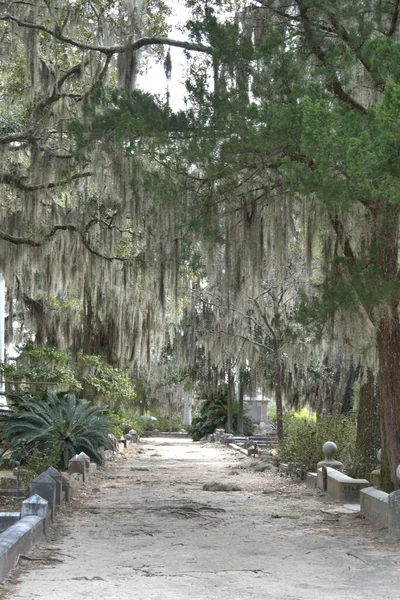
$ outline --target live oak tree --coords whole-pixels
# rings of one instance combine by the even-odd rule
[[[394,472],[400,461],[400,326],[398,312],[400,293],[398,270],[399,182],[399,3],[373,0],[334,3],[323,0],[250,0],[236,3],[188,2],[194,9],[186,43],[164,38],[163,6],[113,3],[37,2],[33,5],[2,3],[0,21],[3,47],[14,48],[2,65],[1,82],[2,211],[3,271],[45,329],[45,295],[64,302],[63,289],[81,299],[86,326],[84,333],[60,317],[65,336],[109,350],[111,361],[120,356],[145,359],[164,341],[166,311],[174,324],[182,312],[181,293],[200,254],[209,287],[221,278],[224,303],[242,308],[262,290],[264,261],[283,262],[291,242],[294,207],[301,204],[301,228],[306,238],[308,273],[305,277],[305,291],[310,294],[313,258],[321,261],[315,295],[325,286],[335,298],[335,328],[347,351],[361,346],[365,335],[374,342],[359,358],[376,372],[381,424],[386,487],[398,486]],[[139,49],[152,45],[175,45],[197,53],[190,67],[187,112],[176,115],[153,99],[133,91]]]
[[[156,48],[153,57],[164,47],[175,46],[198,52],[210,52],[209,47],[168,38],[168,6],[161,0],[119,2],[98,0],[92,2],[36,0],[32,3],[0,2],[0,43],[2,58],[0,69],[0,180],[1,198],[0,215],[1,265],[12,302],[21,302],[33,323],[39,341],[52,344],[68,344],[89,354],[98,352],[111,363],[148,360],[151,330],[157,332],[153,339],[154,348],[163,339],[165,298],[174,276],[162,249],[162,236],[144,223],[144,212],[151,213],[154,199],[148,194],[142,176],[135,176],[129,150],[116,143],[106,155],[103,146],[81,149],[70,124],[85,119],[87,108],[100,87],[109,85],[129,92],[136,87],[142,48]],[[141,136],[147,136],[138,119],[132,132],[139,161]]]
[[[400,295],[398,267],[399,194],[398,159],[398,109],[400,95],[398,61],[399,6],[397,2],[366,1],[356,6],[351,2],[301,1],[258,0],[247,4],[234,20],[219,21],[208,2],[200,19],[191,27],[198,43],[213,39],[219,55],[213,55],[213,89],[205,87],[203,76],[191,84],[192,98],[199,100],[195,116],[199,130],[208,134],[196,138],[199,182],[196,199],[201,199],[202,218],[210,225],[215,239],[222,231],[226,259],[225,272],[235,263],[236,271],[231,292],[237,295],[244,286],[252,284],[261,253],[255,253],[255,269],[232,259],[236,249],[247,260],[246,253],[262,235],[273,234],[284,247],[290,210],[272,224],[256,221],[259,234],[248,238],[250,243],[244,246],[241,234],[233,240],[225,228],[227,215],[243,210],[248,224],[263,202],[271,203],[271,191],[279,183],[294,197],[301,198],[310,227],[310,238],[317,230],[325,239],[322,252],[331,289],[337,293],[337,307],[352,314],[352,327],[345,331],[348,320],[342,319],[342,339],[347,340],[347,347],[360,347],[363,337],[374,336],[373,348],[361,359],[376,370],[381,423],[385,485],[398,487],[395,471],[400,461],[400,388],[398,379],[400,333],[398,311]],[[259,178],[260,185],[249,192],[248,186]]]
[[[398,132],[399,82],[398,62],[399,4],[389,2],[333,3],[322,1],[269,2],[262,1],[253,3],[252,13],[259,19],[254,28],[265,27],[259,51],[262,66],[254,91],[258,101],[262,125],[268,133],[263,154],[276,162],[288,188],[303,197],[309,204],[316,198],[320,211],[319,221],[329,221],[336,245],[331,245],[330,260],[334,254],[336,270],[329,275],[342,283],[346,307],[363,315],[359,322],[373,329],[375,341],[378,396],[380,404],[385,483],[398,487],[395,471],[400,461],[400,388],[398,378],[400,356],[398,242],[399,223]],[[362,327],[353,337],[363,338],[364,332]]]

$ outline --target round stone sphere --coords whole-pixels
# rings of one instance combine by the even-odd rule
[[[337,446],[334,442],[330,441],[328,441],[323,444],[322,449],[325,456],[327,460],[331,459],[335,454],[337,451]]]
[[[396,475],[398,480],[400,481],[400,466],[399,464],[396,470]]]

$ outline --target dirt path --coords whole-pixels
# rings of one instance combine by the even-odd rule
[[[199,600],[205,598],[224,600],[270,599],[279,600],[321,600],[393,599],[399,596],[400,544],[390,541],[385,534],[354,514],[340,514],[341,507],[329,503],[326,498],[271,471],[260,473],[248,468],[252,460],[223,447],[180,440],[153,439],[142,442],[139,447],[111,464],[94,478],[89,488],[73,506],[62,514],[48,539],[31,553],[31,557],[44,558],[44,562],[24,560],[4,586],[4,597],[10,600],[119,600],[126,597],[144,600]],[[213,481],[238,484],[243,491],[228,492],[203,491],[203,484]]]

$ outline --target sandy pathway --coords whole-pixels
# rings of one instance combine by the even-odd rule
[[[113,463],[95,477],[85,495],[60,517],[49,539],[31,552],[32,557],[49,557],[54,560],[45,563],[23,561],[4,587],[4,596],[11,600],[119,600],[126,597],[144,600],[199,600],[205,598],[224,600],[271,599],[300,600],[393,599],[400,595],[400,544],[390,541],[385,534],[354,514],[342,514],[325,498],[270,471],[258,474],[248,467],[252,460],[223,447],[180,440],[153,439],[142,442],[139,447]],[[239,484],[243,490],[229,493],[202,491],[203,483],[215,481]]]

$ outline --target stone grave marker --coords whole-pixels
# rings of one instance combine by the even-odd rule
[[[31,482],[30,489],[30,495],[37,495],[48,501],[51,514],[52,518],[56,517],[55,516],[56,502],[56,483],[54,479],[49,475],[45,471],[36,478]]]

